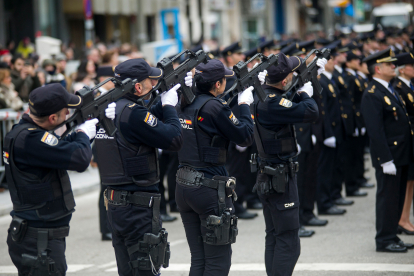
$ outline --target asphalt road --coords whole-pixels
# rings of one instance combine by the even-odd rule
[[[293,275],[298,276],[307,275],[311,276],[322,275],[346,276],[351,275],[392,275],[403,276],[414,275],[414,249],[405,254],[375,253],[375,189],[366,189],[369,193],[368,197],[362,198],[355,198],[355,205],[345,208],[349,211],[344,216],[336,217],[322,217],[329,219],[329,224],[325,227],[313,228],[317,233],[311,238],[305,238],[301,240],[301,255]],[[69,267],[68,275],[117,275],[114,252],[110,242],[102,242],[100,238],[98,216],[98,190],[76,197],[77,207],[72,219],[70,235],[67,239],[67,247],[66,254]],[[266,275],[264,267],[264,245],[265,227],[262,213],[258,211],[259,216],[251,221],[240,220],[237,241],[233,246],[232,269],[230,275],[250,276]],[[171,276],[188,275],[190,259],[190,254],[181,220],[179,219],[173,223],[163,224],[169,233],[172,255],[170,262],[170,268],[162,271],[162,275]],[[0,275],[17,275],[7,252],[6,238],[10,217],[4,215],[0,220],[0,271]],[[404,241],[414,243],[414,236],[400,235]],[[366,175],[371,177],[371,182],[375,179],[372,167]]]

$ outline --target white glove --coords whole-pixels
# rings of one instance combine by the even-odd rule
[[[312,140],[312,144],[315,145],[317,141],[317,139],[315,135],[313,135],[311,136]]]
[[[163,150],[158,148],[158,154],[161,155],[162,155]]]
[[[181,84],[178,84],[166,92],[162,93],[161,96],[161,101],[163,106],[166,105],[176,106],[178,102],[178,100],[177,89],[180,88]]]
[[[247,147],[244,147],[236,145],[235,147],[239,152],[243,152],[246,151]]]
[[[358,137],[359,136],[359,132],[358,128],[356,128],[354,134],[353,132],[353,137]]]
[[[336,139],[333,135],[332,137],[330,137],[324,140],[324,142],[323,142],[325,146],[332,148],[336,148]]]
[[[364,127],[362,128],[361,129],[361,136],[364,136],[366,132],[366,128]]]
[[[186,77],[184,78],[185,84],[186,86],[191,87],[192,87],[193,83],[192,72],[188,72]]]
[[[298,150],[298,154],[302,153],[301,152],[301,148],[299,144],[297,144]]]
[[[386,174],[392,175],[396,175],[397,171],[395,164],[394,165],[393,161],[390,161],[382,164],[381,165],[383,169],[383,173]]]
[[[254,100],[252,92],[254,88],[252,87],[254,86],[250,86],[241,93],[238,96],[238,104],[245,103],[248,105],[249,105],[254,102]]]
[[[105,114],[107,118],[114,120],[115,118],[115,113],[116,103],[114,102],[110,104],[109,104],[107,108],[106,110],[105,108]]]
[[[325,70],[325,65],[327,64],[327,60],[324,58],[320,59],[318,59],[316,63],[319,68],[317,72],[319,76],[322,72],[326,71]]]
[[[265,82],[265,78],[267,74],[267,70],[263,70],[265,71],[259,73],[258,76],[258,80],[259,78],[261,84],[262,86]]]
[[[96,135],[96,124],[100,121],[96,118],[89,120],[80,125],[75,128],[76,131],[82,131],[88,136],[90,140],[94,138]]]
[[[310,98],[311,97],[313,96],[313,87],[311,83],[312,82],[308,82],[304,84],[304,86],[298,89],[298,92],[304,92],[308,94]]]

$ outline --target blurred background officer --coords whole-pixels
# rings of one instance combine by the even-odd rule
[[[69,93],[59,84],[53,84],[35,89],[30,95],[30,114],[25,114],[18,124],[6,135],[4,149],[5,163],[7,179],[13,204],[12,219],[7,240],[10,256],[20,275],[65,275],[67,268],[65,257],[65,238],[69,233],[69,223],[74,212],[75,203],[67,170],[82,172],[87,169],[92,156],[90,142],[95,136],[97,119],[90,120],[77,127],[75,132],[61,139],[55,136],[52,131],[60,124],[65,121],[69,108],[77,108],[81,103],[80,97]]]
[[[370,56],[365,59],[373,79],[364,93],[361,107],[370,140],[371,159],[376,171],[377,188],[376,201],[376,250],[380,252],[407,252],[407,248],[414,248],[414,245],[405,243],[397,237],[398,225],[402,212],[406,190],[408,166],[413,159],[412,137],[413,133],[411,129],[409,119],[402,99],[392,86],[390,82],[395,75],[395,67],[391,62],[396,61],[392,49],[386,49]]]
[[[237,231],[236,218],[232,215],[234,211],[233,202],[234,178],[229,177],[225,167],[227,150],[230,141],[241,146],[249,146],[253,141],[253,123],[250,112],[249,106],[253,101],[252,91],[254,87],[250,87],[237,96],[240,109],[239,119],[235,116],[225,101],[216,97],[223,93],[226,86],[226,78],[233,76],[234,72],[225,68],[222,62],[218,60],[209,60],[206,64],[202,63],[196,67],[195,81],[196,85],[195,90],[197,97],[193,103],[189,105],[181,102],[179,115],[183,130],[183,147],[179,152],[180,167],[177,174],[176,200],[184,226],[191,253],[191,266],[189,275],[220,276],[228,275],[230,269],[232,252],[231,243],[235,242]],[[216,234],[223,230],[223,235]],[[221,221],[221,225],[215,225]]]
[[[394,82],[394,89],[402,98],[405,103],[410,123],[411,129],[413,132],[414,124],[414,86],[411,81],[414,77],[414,61],[413,54],[408,52],[400,54],[395,57],[398,60],[393,63],[397,66],[396,71],[397,77]],[[408,178],[403,210],[401,216],[399,223],[399,232],[403,232],[410,235],[414,235],[414,225],[410,222],[409,218],[411,206],[413,199],[414,173],[414,162],[410,162],[408,169]]]
[[[235,42],[222,50],[221,54],[225,62],[224,63],[228,69],[232,70],[234,65],[235,65],[240,61],[244,61],[245,57],[241,46],[241,42]],[[235,79],[236,81],[236,76],[231,76],[227,78],[226,79],[226,86],[224,91],[226,91],[230,88],[231,88],[234,83]]]
[[[252,113],[255,120],[255,139],[259,155],[257,182],[255,188],[263,205],[263,212],[266,226],[265,263],[267,275],[291,275],[300,254],[300,241],[298,236],[299,226],[299,202],[296,179],[296,173],[298,169],[297,163],[292,160],[298,153],[293,124],[303,122],[312,122],[318,118],[318,109],[314,100],[310,98],[313,93],[312,85],[308,83],[297,91],[293,102],[281,96],[285,90],[290,87],[294,69],[299,67],[302,61],[299,57],[292,57],[288,58],[280,52],[278,66],[269,67],[265,85],[263,87],[268,97],[265,102],[259,101],[256,95]]]
[[[105,192],[105,197],[108,201],[107,207],[108,219],[112,234],[112,242],[115,252],[119,275],[152,275],[158,271],[162,265],[168,266],[169,250],[165,229],[161,229],[160,212],[160,196],[158,186],[159,181],[158,158],[158,148],[172,150],[178,150],[181,146],[181,129],[175,108],[178,100],[176,90],[180,86],[177,85],[165,93],[161,94],[161,101],[150,109],[146,108],[145,103],[152,97],[149,93],[163,75],[162,69],[152,68],[142,59],[130,59],[118,65],[115,69],[115,75],[117,79],[122,80],[129,78],[136,81],[133,91],[117,101],[115,124],[118,130],[114,137],[107,136],[103,128],[99,130],[99,135],[96,140],[97,158],[102,184],[108,186]],[[149,255],[149,246],[160,247]]]

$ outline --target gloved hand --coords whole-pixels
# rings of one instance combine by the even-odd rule
[[[304,84],[304,86],[298,89],[298,92],[304,92],[308,94],[310,98],[311,96],[312,98],[313,92],[313,87],[311,83],[312,82],[308,82]]]
[[[178,102],[178,100],[177,89],[180,88],[181,84],[178,84],[166,92],[162,93],[161,96],[161,101],[163,106],[166,105],[176,106]]]
[[[361,136],[364,136],[366,132],[366,128],[364,127],[362,128],[361,129]]]
[[[247,147],[244,147],[237,145],[235,147],[239,152],[243,152],[246,151]]]
[[[336,139],[333,135],[332,137],[330,137],[324,140],[324,142],[323,142],[325,146],[332,148],[336,148]]]
[[[317,139],[315,135],[313,135],[311,136],[312,142],[312,144],[315,145],[317,141]]]
[[[184,78],[185,84],[186,86],[191,87],[192,87],[193,83],[192,72],[188,72],[186,77]]]
[[[262,86],[265,82],[265,78],[267,74],[267,70],[263,70],[265,71],[259,73],[258,76],[258,80],[259,78],[261,84]]]
[[[358,128],[356,128],[354,134],[353,132],[353,137],[358,137],[359,136],[359,132]]]
[[[75,131],[82,131],[88,136],[90,140],[94,138],[96,135],[96,124],[100,121],[96,118],[89,120],[80,125],[75,128]]]
[[[319,76],[322,72],[326,71],[325,70],[325,65],[327,64],[327,60],[324,58],[320,59],[318,59],[316,63],[319,68],[317,72]]]
[[[254,86],[250,86],[241,93],[238,96],[238,105],[244,103],[248,105],[249,105],[254,102],[254,100],[252,92],[254,88],[252,87]]]
[[[381,165],[383,169],[383,173],[386,174],[392,175],[396,175],[397,171],[396,167],[392,159],[392,161],[387,162],[382,164]]]
[[[302,153],[301,152],[301,148],[299,144],[297,144],[298,150],[298,154]]]
[[[105,108],[105,116],[110,119],[114,120],[115,118],[115,113],[116,103],[114,102],[110,104],[109,104],[107,108],[106,110]]]

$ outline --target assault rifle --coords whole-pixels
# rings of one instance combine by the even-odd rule
[[[255,92],[260,100],[263,102],[266,100],[267,96],[263,89],[259,80],[257,77],[259,73],[265,70],[269,67],[273,65],[278,66],[278,55],[272,54],[268,56],[258,53],[246,62],[239,61],[234,67],[233,65],[233,70],[237,78],[237,79],[231,88],[230,88],[221,95],[220,98],[224,98],[228,95],[230,96],[228,100],[229,104],[237,94],[242,92],[250,86],[253,86]],[[261,62],[249,72],[246,65],[258,58],[261,58]]]
[[[97,118],[99,119],[100,123],[108,135],[113,136],[117,130],[113,121],[105,116],[105,110],[109,104],[117,100],[134,89],[134,87],[137,81],[128,78],[122,81],[113,78],[109,78],[92,88],[84,87],[75,93],[80,97],[81,102],[79,106],[71,117],[57,127],[58,128],[63,125],[66,125],[66,131],[60,137],[64,137],[73,130],[76,126],[81,124],[90,119]],[[102,95],[94,99],[94,91],[110,81],[112,81],[116,86],[103,95]]]
[[[300,88],[306,83],[310,81],[312,83],[314,94],[318,95],[322,92],[322,88],[317,77],[317,72],[319,68],[316,63],[318,59],[323,59],[321,58],[329,59],[330,55],[330,49],[325,48],[321,50],[313,50],[303,59],[301,64],[298,69],[294,70],[297,74],[292,81],[292,85],[282,96],[291,100],[293,99],[295,95],[299,88]],[[317,56],[307,66],[306,61],[314,54]]]
[[[184,80],[188,72],[194,68],[201,63],[207,63],[207,55],[204,51],[200,50],[195,53],[189,50],[185,50],[177,55],[171,59],[167,58],[163,58],[160,62],[157,63],[157,67],[163,71],[163,76],[158,83],[151,91],[166,91],[176,84],[181,83],[182,94],[187,103],[189,104],[193,102],[195,98],[195,96],[191,88],[185,85]],[[186,53],[188,58],[175,69],[173,67],[173,62],[178,59]]]

